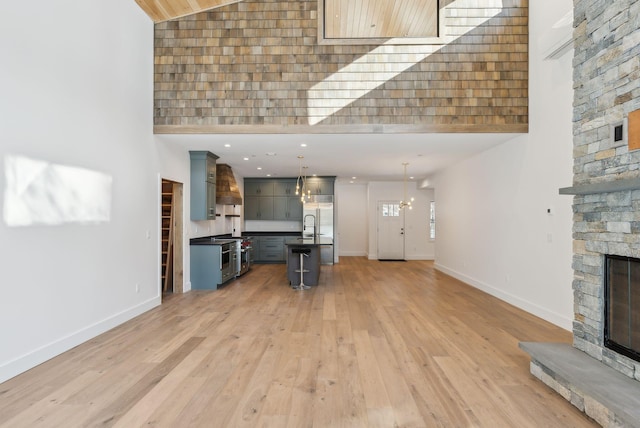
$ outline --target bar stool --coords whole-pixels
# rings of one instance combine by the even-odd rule
[[[300,262],[300,269],[294,271],[300,273],[300,283],[298,286],[294,286],[291,288],[298,290],[303,290],[312,288],[306,284],[305,286],[303,279],[304,273],[309,272],[309,270],[304,270],[304,258],[310,256],[311,250],[308,248],[294,248],[291,250],[292,254],[299,254]]]

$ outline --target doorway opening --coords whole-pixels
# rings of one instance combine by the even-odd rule
[[[182,293],[184,290],[183,275],[183,242],[182,238],[183,232],[183,184],[162,178],[161,191],[161,271],[161,284],[163,296],[174,293]]]
[[[378,260],[392,260],[396,261],[405,259],[405,253],[404,249],[405,245],[404,232],[405,234],[404,214],[404,210],[400,208],[400,201],[378,201],[377,241],[378,245],[377,252],[377,256]]]

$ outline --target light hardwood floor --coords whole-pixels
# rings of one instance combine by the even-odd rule
[[[595,423],[529,374],[529,357],[518,348],[518,341],[571,341],[569,333],[434,270],[431,261],[381,262],[358,257],[342,257],[338,265],[322,267],[321,285],[300,293],[287,287],[284,265],[256,265],[249,273],[214,292],[192,292],[167,298],[163,305],[5,383],[0,385],[0,427],[156,426],[161,427],[593,427]]]

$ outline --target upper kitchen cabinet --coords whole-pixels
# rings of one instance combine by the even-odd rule
[[[306,187],[310,190],[312,195],[334,195],[334,185],[335,177],[308,177],[306,181]]]
[[[204,220],[214,220],[216,216],[216,161],[219,157],[209,151],[190,151],[191,170],[190,197],[191,220],[195,221]]]
[[[274,196],[274,185],[273,180],[265,179],[260,179],[256,180],[252,179],[245,179],[244,190],[245,196]]]
[[[303,206],[299,196],[275,196],[273,199],[273,220],[293,220],[300,221],[303,216]]]
[[[274,196],[295,196],[296,184],[296,179],[275,179],[273,183],[274,187]]]
[[[267,197],[245,196],[244,203],[244,216],[245,220],[274,220],[274,200],[273,196]]]

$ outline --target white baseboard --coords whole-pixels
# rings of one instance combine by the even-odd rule
[[[412,255],[405,257],[405,260],[435,260],[435,256],[433,255]],[[378,259],[377,255],[370,254],[368,257],[369,260],[376,260]]]
[[[121,324],[161,304],[161,296],[157,296],[134,307],[114,315],[106,319],[96,323],[41,347],[13,360],[0,364],[0,383],[4,382],[44,362]]]
[[[435,262],[434,268],[467,284],[483,291],[497,298],[515,306],[530,313],[569,331],[572,331],[573,320],[567,317],[554,312],[528,301],[487,284]]]
[[[339,256],[342,257],[342,256],[347,257],[362,257],[367,255],[366,251],[340,251]]]
[[[416,255],[411,255],[404,258],[407,260],[435,260],[435,255],[421,254],[414,254]]]

